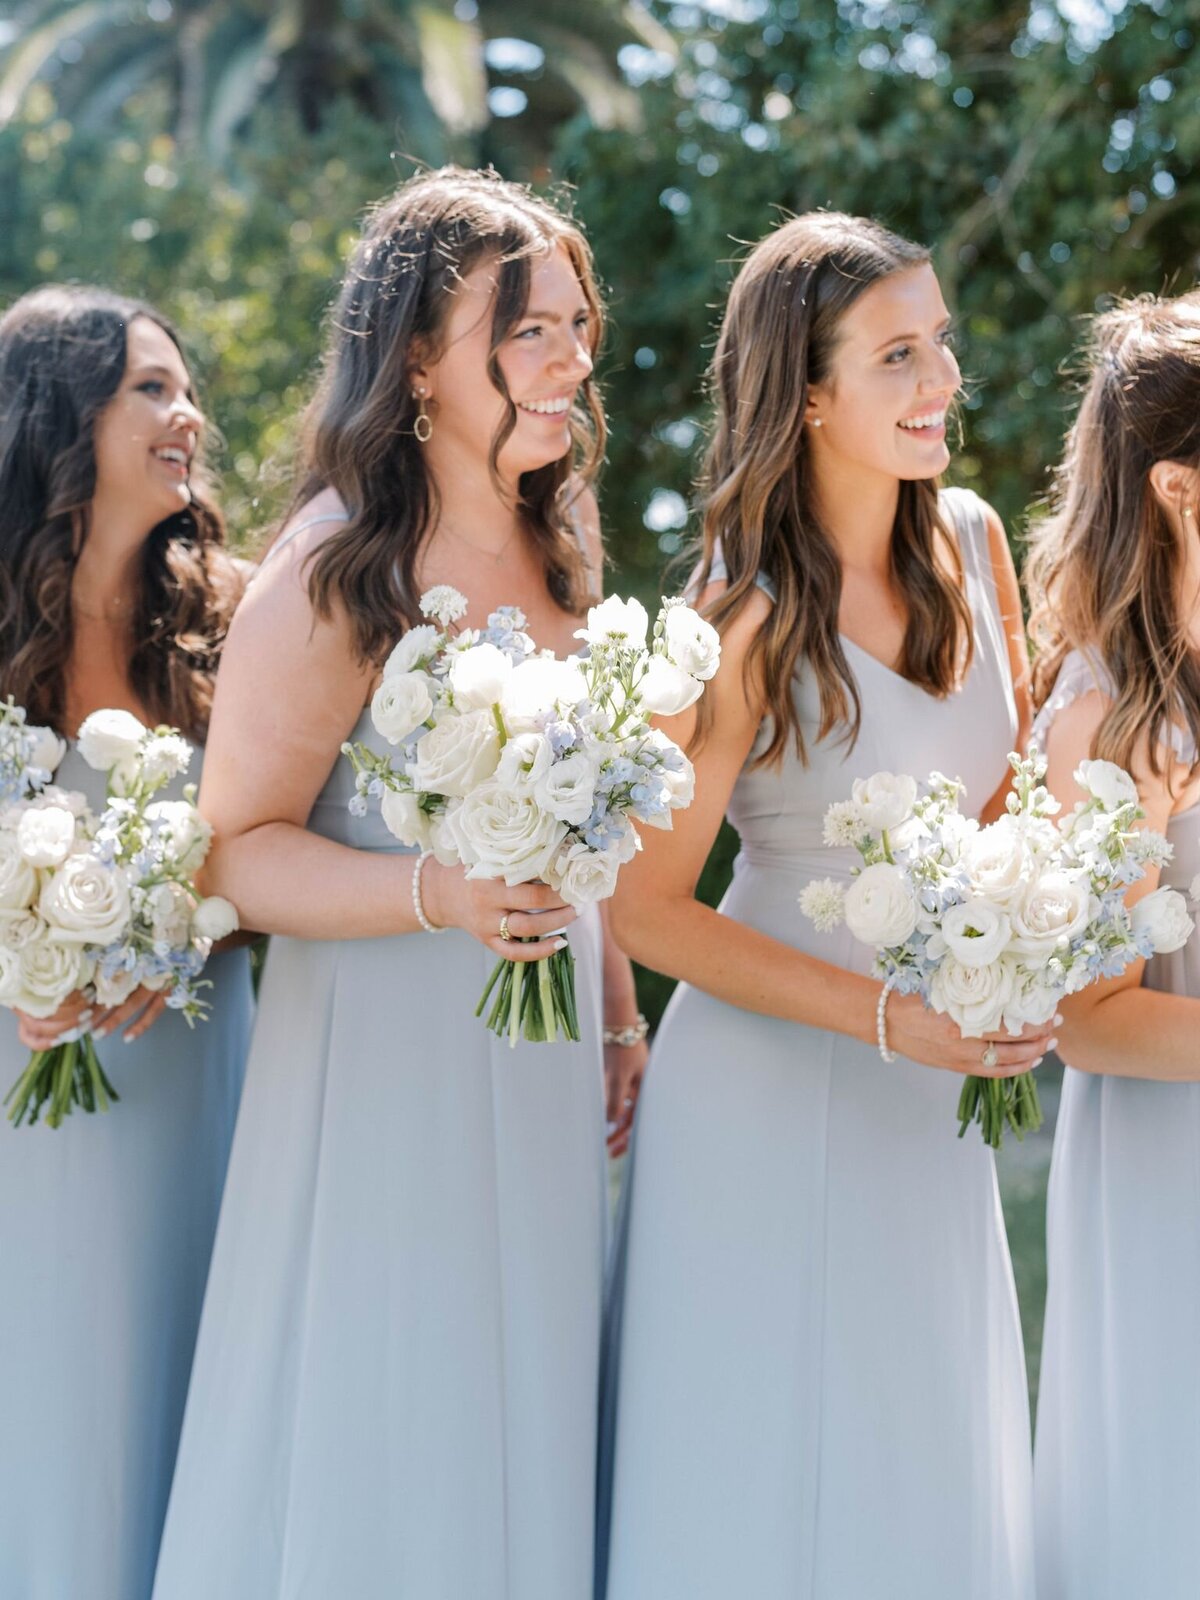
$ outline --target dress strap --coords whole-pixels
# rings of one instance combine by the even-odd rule
[[[709,581],[724,581],[728,579],[728,568],[724,556],[721,541],[717,539],[714,545],[712,560],[708,576]],[[755,585],[764,592],[773,603],[778,599],[773,581],[768,574],[760,570],[755,577]],[[684,591],[692,598],[696,597],[701,568],[699,565],[693,570]]]
[[[1094,650],[1072,648],[1064,655],[1052,689],[1037,715],[1034,728],[1034,739],[1043,746],[1055,719],[1077,700],[1091,693],[1098,693],[1112,702],[1118,698],[1118,687],[1109,669]],[[1189,731],[1179,723],[1174,723],[1161,743],[1165,752],[1182,765],[1193,766],[1197,760],[1197,747]]]
[[[346,513],[336,513],[330,512],[307,518],[292,528],[272,545],[258,564],[259,573],[271,559],[301,533],[314,526],[327,522],[346,522],[351,520]]]

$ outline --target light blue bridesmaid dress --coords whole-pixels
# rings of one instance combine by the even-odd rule
[[[1039,1600],[1194,1600],[1200,1592],[1200,1082],[1165,1082],[1091,1074],[1066,1067],[1048,1191],[1048,1286],[1035,1453],[1035,1506]],[[1200,1002],[1200,937],[1194,935],[1182,950],[1149,959],[1144,970],[1145,987]],[[1071,651],[1036,727],[1043,738],[1056,716],[1083,693],[1114,693],[1104,669]],[[1171,817],[1166,834],[1175,851],[1159,882],[1185,892],[1200,870],[1200,804]],[[1189,739],[1177,743],[1177,758],[1195,760]]]
[[[213,980],[209,1018],[192,1028],[170,1009],[131,1045],[116,1035],[98,1042],[99,1055],[121,1099],[106,1113],[73,1112],[58,1129],[0,1124],[0,1593],[4,1600],[149,1600],[248,1043],[252,1006],[248,952],[243,949],[214,956],[204,974]],[[84,791],[94,807],[103,804],[104,779],[70,749],[55,778],[60,787]],[[11,1012],[0,1012],[0,1078],[4,1093],[28,1061]],[[198,779],[202,753],[197,750],[188,779]]]
[[[1033,1596],[1029,1423],[1020,1324],[992,1157],[974,1129],[956,1138],[960,1076],[901,1059],[885,1064],[872,1044],[733,1007],[685,984],[676,991],[655,1043],[643,1091],[609,1304],[599,1593],[615,1600],[1024,1600]],[[943,503],[957,527],[976,632],[976,655],[960,692],[938,700],[846,640],[863,699],[858,743],[816,742],[820,700],[811,672],[803,667],[793,685],[811,757],[806,768],[790,750],[779,769],[742,770],[729,809],[743,846],[721,912],[820,959],[866,973],[872,955],[843,929],[820,935],[800,912],[796,897],[813,877],[848,879],[854,853],[822,847],[825,808],[849,796],[852,781],[882,768],[923,778],[937,768],[965,781],[968,807],[984,805],[1004,779],[1017,721],[980,502],[966,492],[947,492]],[[765,724],[750,758],[766,746]]]
[[[600,1000],[602,927],[594,909],[571,924],[583,1044],[508,1044],[489,1033],[473,1011],[496,958],[462,930],[340,941],[274,937],[268,957],[157,1578],[154,1600],[591,1600],[597,1391],[606,1206]],[[339,755],[309,820],[311,830],[363,851],[399,853],[377,812],[351,817],[352,769]],[[346,736],[383,747],[366,713]]]

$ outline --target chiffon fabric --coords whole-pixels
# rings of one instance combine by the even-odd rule
[[[1200,1118],[1200,1083],[1159,1082],[1076,1071],[1067,1066],[1057,1124],[1048,1196],[1048,1289],[1037,1423],[1035,1491],[1039,1600],[1193,1600],[1200,1591]],[[1036,731],[1044,737],[1056,716],[1079,696],[1096,690],[1112,697],[1112,685],[1101,667],[1074,651],[1066,658]],[[1159,881],[1186,893],[1200,869],[1200,805],[1171,817],[1166,834],[1175,850]],[[1147,988],[1200,1000],[1200,942],[1194,936],[1180,951],[1148,960],[1143,981]],[[1176,755],[1194,761],[1190,740],[1176,745]]]
[[[594,910],[571,925],[583,1044],[508,1044],[489,1033],[473,1011],[495,957],[461,930],[349,941],[271,940],[155,1590],[157,1600],[591,1600],[596,1404],[606,1206],[600,1016],[601,924]],[[314,832],[380,855],[401,850],[376,813],[352,818],[353,772],[340,756],[308,822]],[[381,746],[365,713],[348,737]]]
[[[126,1045],[118,1033],[98,1042],[98,1054],[121,1099],[106,1113],[73,1112],[59,1128],[0,1126],[0,1595],[12,1600],[149,1600],[249,1037],[252,1007],[248,952],[244,948],[212,957],[205,973],[213,982],[209,1018],[193,1027],[169,1009],[138,1040]],[[29,1061],[11,1012],[0,1012],[0,1095]],[[84,792],[94,807],[103,804],[104,780],[71,749],[58,770],[57,784]],[[198,777],[199,751],[188,778]]]
[[[659,1031],[643,1092],[607,1310],[599,1593],[611,1600],[727,1600],[735,1594],[770,1600],[1029,1600],[1033,1593],[1029,1421],[1018,1313],[992,1155],[973,1129],[960,1141],[954,1114],[962,1078],[899,1058],[886,1065],[872,1044],[742,1010],[681,984]],[[849,880],[852,853],[822,846],[825,807],[849,796],[852,780],[883,768],[924,778],[934,768],[963,778],[969,805],[982,806],[1003,780],[1017,719],[982,510],[975,496],[955,490],[942,499],[961,546],[977,648],[960,692],[936,699],[845,640],[864,706],[858,743],[816,742],[819,696],[806,667],[793,685],[811,756],[807,768],[790,752],[780,768],[742,770],[729,809],[743,846],[721,912],[823,960],[866,973],[872,956],[843,929],[820,935],[798,910],[797,895],[813,877]],[[764,724],[750,760],[770,737]]]

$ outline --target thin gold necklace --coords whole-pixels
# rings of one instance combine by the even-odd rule
[[[486,547],[479,545],[467,538],[442,518],[437,527],[447,532],[455,539],[478,555],[488,557],[498,566],[519,533],[519,526],[513,530],[498,551],[493,552]]]

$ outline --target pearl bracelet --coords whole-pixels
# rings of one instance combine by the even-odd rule
[[[649,1026],[647,1019],[639,1011],[636,1023],[619,1027],[605,1027],[602,1032],[602,1041],[605,1046],[611,1045],[631,1047],[641,1042],[647,1037]]]
[[[877,1038],[879,1054],[885,1063],[892,1063],[895,1059],[895,1052],[888,1047],[887,1037],[886,1016],[887,1002],[898,981],[893,973],[883,985],[878,998],[876,1010]]]
[[[432,923],[425,912],[421,894],[421,882],[424,866],[434,853],[427,849],[419,855],[414,865],[411,886],[412,904],[417,921],[421,928],[428,933],[439,933],[446,930]]]

